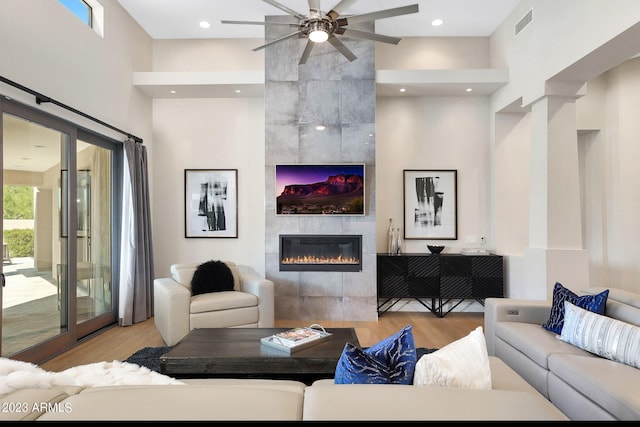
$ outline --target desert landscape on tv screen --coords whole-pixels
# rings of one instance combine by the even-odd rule
[[[364,215],[364,186],[365,181],[363,164],[349,165],[276,165],[276,176],[277,214],[284,215]]]

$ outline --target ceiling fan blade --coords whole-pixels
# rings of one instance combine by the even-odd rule
[[[253,21],[242,21],[224,20],[219,21],[223,24],[238,24],[257,25],[265,25],[265,22]]]
[[[320,8],[320,0],[308,0],[308,3],[310,11],[313,10],[318,11],[322,10]]]
[[[347,36],[387,43],[396,45],[402,40],[399,38],[393,37],[370,32],[361,31],[352,29],[343,28],[339,28],[335,33],[343,34]]]
[[[307,61],[315,44],[315,43],[310,40],[308,40],[299,62],[299,65],[305,64]]]
[[[419,10],[418,4],[389,9],[379,11],[346,17],[338,20],[338,25],[342,26],[344,25],[356,23],[367,22],[406,14],[417,13]]]
[[[304,15],[299,13],[292,9],[291,9],[284,5],[280,4],[280,3],[273,0],[262,0],[265,2],[275,7],[280,9],[297,18],[300,20],[308,18]]]
[[[358,58],[350,51],[339,39],[332,35],[328,38],[328,42],[334,46],[337,50],[351,62]]]
[[[222,25],[223,24],[237,24],[258,25],[265,25],[268,23],[257,21],[243,21],[225,20],[221,20]],[[276,25],[285,26],[296,27],[300,26],[298,24],[288,23],[269,22],[268,24],[271,25]]]
[[[337,19],[337,17],[344,13],[342,12],[347,9],[358,0],[342,0],[333,7],[331,9],[327,14],[328,15],[333,19]]]
[[[298,31],[279,38],[269,42],[256,48],[252,49],[253,51],[257,51],[277,43],[300,35],[303,34],[302,31]]]

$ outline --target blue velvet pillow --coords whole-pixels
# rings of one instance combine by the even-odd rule
[[[551,312],[550,317],[547,322],[540,325],[545,329],[560,335],[564,324],[564,317],[565,307],[564,302],[567,301],[583,309],[599,314],[604,314],[609,291],[608,289],[598,294],[592,295],[587,295],[579,296],[556,281],[554,286]]]
[[[366,349],[361,349],[347,342],[337,364],[333,383],[340,384],[403,384],[408,385],[412,384],[417,358],[415,344],[411,325],[405,327],[400,331]]]

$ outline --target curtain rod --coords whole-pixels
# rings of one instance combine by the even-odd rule
[[[49,102],[81,116],[91,120],[103,126],[118,132],[124,135],[138,143],[142,143],[143,139],[124,131],[76,109],[51,98],[1,76],[0,77],[0,81],[1,81],[23,91],[35,96],[35,100],[38,105]]]

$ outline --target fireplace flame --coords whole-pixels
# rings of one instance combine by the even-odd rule
[[[282,264],[354,264],[356,265],[360,263],[359,259],[356,257],[344,257],[340,255],[336,257],[321,257],[308,255],[304,256],[286,257],[281,260]]]

